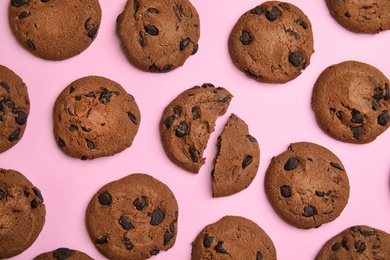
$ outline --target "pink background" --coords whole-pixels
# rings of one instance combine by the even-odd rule
[[[389,185],[390,173],[390,129],[371,143],[362,145],[344,143],[332,139],[322,132],[317,125],[310,104],[313,85],[319,75],[327,66],[347,60],[356,60],[368,63],[380,69],[385,75],[390,76],[389,56],[390,42],[390,30],[376,35],[365,35],[349,32],[334,21],[329,13],[324,0],[310,1],[290,0],[307,14],[313,25],[315,52],[312,56],[311,64],[297,79],[285,84],[263,84],[247,77],[233,65],[228,54],[227,41],[230,31],[237,20],[244,12],[263,2],[261,1],[191,0],[201,18],[201,35],[198,53],[188,59],[184,66],[166,74],[153,74],[140,71],[130,65],[124,55],[116,31],[116,19],[125,6],[126,0],[100,0],[103,14],[100,30],[96,39],[88,49],[78,56],[60,62],[46,61],[31,55],[17,43],[10,31],[7,18],[8,1],[2,0],[0,4],[0,63],[13,70],[22,78],[28,87],[31,103],[31,110],[25,135],[16,146],[0,155],[0,168],[20,170],[35,186],[41,189],[47,209],[46,222],[41,234],[32,246],[14,259],[31,259],[40,253],[62,247],[67,247],[85,252],[95,259],[105,259],[95,248],[87,233],[84,220],[86,207],[93,194],[103,185],[132,173],[147,173],[167,184],[175,194],[179,205],[179,229],[176,244],[171,250],[159,254],[155,259],[190,259],[192,242],[203,227],[218,220],[225,215],[239,215],[253,220],[268,233],[275,245],[279,259],[313,259],[325,241],[349,226],[363,224],[390,232],[390,202]],[[127,91],[135,96],[142,115],[140,128],[132,147],[115,156],[86,161],[68,157],[57,148],[52,131],[52,110],[55,99],[62,90],[74,80],[89,75],[98,75],[107,77],[121,84]],[[342,161],[349,176],[351,189],[349,202],[339,218],[316,229],[300,230],[285,223],[275,213],[266,199],[263,187],[264,174],[272,157],[286,150],[290,143],[300,141],[315,142],[333,151]],[[227,88],[234,96],[227,113],[218,119],[216,130],[212,135],[205,153],[206,163],[197,175],[185,171],[172,164],[164,153],[159,136],[158,126],[162,112],[166,105],[182,91],[206,82]],[[261,151],[260,168],[252,184],[245,190],[232,196],[221,198],[212,198],[210,173],[213,167],[212,162],[216,152],[216,140],[231,112],[235,113],[249,124],[251,134],[259,140]]]

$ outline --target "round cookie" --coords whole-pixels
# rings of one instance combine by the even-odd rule
[[[58,0],[10,0],[8,17],[11,29],[15,37],[24,48],[38,57],[49,60],[63,60],[74,56],[80,53],[89,47],[97,35],[101,19],[101,8],[98,0],[68,0],[64,1]]]
[[[381,31],[390,29],[390,2],[387,0],[371,0],[367,1],[351,0],[346,0],[342,1],[338,0],[326,0],[329,11],[332,16],[340,25],[349,30],[356,33],[370,33],[372,34],[381,32]]]
[[[43,253],[35,257],[33,260],[64,260],[68,259],[69,260],[93,260],[93,258],[82,252],[75,250],[67,248],[59,248],[53,251]]]
[[[21,139],[25,131],[30,108],[30,104],[28,92],[26,86],[20,77],[7,67],[0,65],[0,153],[1,153],[9,149],[18,143]]]
[[[257,173],[260,161],[260,149],[256,138],[249,134],[248,125],[235,114],[231,114],[221,134],[218,139],[218,153],[214,161],[215,165],[212,174],[213,184],[212,182],[213,197],[220,197],[234,194],[246,188],[251,184]]]
[[[35,241],[43,228],[45,221],[46,211],[43,198],[40,190],[36,187],[21,173],[13,170],[0,169],[0,255],[0,259],[9,258],[17,255],[21,253],[31,246]]]
[[[363,225],[358,226],[354,226],[347,229],[336,235],[325,243],[314,260],[347,259],[388,259],[390,255],[390,234],[378,229]]]
[[[133,174],[109,183],[103,186],[92,198],[87,208],[86,219],[87,228],[91,239],[98,250],[104,255],[110,259],[146,259],[157,254],[162,250],[168,250],[175,244],[177,232],[178,218],[178,205],[174,195],[167,185],[152,177],[146,174]]]
[[[139,127],[141,118],[139,109],[133,97],[119,84],[109,79],[98,76],[87,76],[74,81],[61,92],[56,101],[54,107],[54,133],[56,141],[60,149],[67,154],[73,157],[80,158],[84,160],[113,155],[122,151],[131,146]]]
[[[339,158],[329,150],[317,144],[306,142],[292,143],[286,151],[275,157],[273,157],[265,175],[265,191],[269,202],[279,216],[285,221],[291,225],[303,229],[308,229],[317,227],[334,220],[339,216],[347,204],[349,197],[349,180],[343,165]]]
[[[225,216],[217,222],[207,225],[198,235],[192,244],[192,260],[203,259],[276,259],[276,251],[273,242],[263,229],[254,222],[243,217],[237,216]]]
[[[321,129],[327,134],[333,138],[344,142],[361,144],[372,142],[390,126],[390,94],[389,79],[380,71],[376,68],[368,64],[356,61],[347,61],[330,66],[324,70],[318,78],[314,86],[312,96],[312,108],[315,114],[317,122]]]
[[[214,130],[217,117],[222,115],[226,112],[231,100],[233,96],[225,89],[221,87],[216,87],[210,83],[206,83],[201,86],[196,86],[181,93],[164,109],[160,124],[160,134],[164,150],[172,162],[186,170],[194,173],[198,173],[201,167],[205,162],[205,158],[203,158],[203,153],[207,145],[210,135]]]
[[[228,44],[229,52],[232,60],[236,67],[251,77],[260,82],[273,83],[284,83],[292,80],[300,75],[302,70],[309,66],[311,56],[314,52],[314,43],[311,23],[306,15],[297,7],[292,4],[278,1],[267,1],[243,14],[239,19],[233,28],[229,37]]]
[[[124,10],[118,17],[117,22],[117,31],[121,40],[124,51],[129,61],[140,70],[154,72],[167,72],[182,66],[189,56],[195,54],[198,49],[198,41],[200,37],[200,25],[199,16],[194,6],[187,0],[128,0]]]

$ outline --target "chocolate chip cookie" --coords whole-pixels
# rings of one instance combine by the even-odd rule
[[[128,0],[125,9],[119,16],[117,20],[117,29],[125,53],[129,61],[136,67],[144,71],[157,72],[166,72],[171,71],[183,65],[190,55],[196,54],[198,47],[198,41],[200,37],[200,22],[198,12],[189,0],[167,0],[163,1],[155,0]]]
[[[59,248],[53,251],[43,253],[35,257],[34,260],[66,260],[64,259],[73,260],[93,260],[93,258],[92,258],[86,254],[80,251],[75,250],[67,248]]]
[[[279,216],[289,224],[298,228],[307,229],[318,227],[334,220],[339,216],[347,204],[349,197],[349,180],[345,169],[339,158],[328,149],[317,144],[306,142],[292,143],[286,151],[275,157],[273,157],[265,175],[265,191],[268,199],[271,205]]]
[[[17,255],[21,253],[31,246],[35,241],[43,228],[45,221],[46,211],[43,198],[40,190],[31,183],[22,173],[12,170],[0,169],[0,259],[9,258]]]
[[[38,57],[49,60],[63,60],[79,54],[89,47],[96,37],[99,29],[101,18],[101,8],[98,0],[69,0],[65,1],[55,0],[10,0],[8,17],[11,29],[15,37],[24,48]]]
[[[256,80],[261,82],[272,83],[284,83],[292,80],[300,75],[302,71],[309,66],[311,57],[314,52],[314,43],[311,23],[307,16],[298,7],[286,2],[272,1],[267,1],[243,14],[232,29],[228,42],[229,53],[233,62],[237,68]]]
[[[198,173],[201,167],[205,162],[205,158],[203,158],[203,153],[207,145],[210,135],[214,130],[217,117],[222,115],[226,112],[231,100],[233,96],[225,89],[221,87],[216,87],[210,83],[206,83],[201,86],[196,86],[181,93],[164,109],[160,124],[160,131],[163,147],[170,160],[182,168],[193,173]]]
[[[323,246],[314,260],[339,259],[388,259],[390,255],[390,235],[384,231],[364,225],[354,226],[350,227],[328,240]]]
[[[246,188],[251,184],[257,173],[260,161],[260,149],[256,138],[249,134],[248,125],[235,114],[232,114],[224,127],[222,134],[218,138],[218,153],[215,159],[215,165],[212,174],[212,181],[213,197],[220,197],[234,194]]]
[[[18,143],[21,139],[25,131],[30,108],[30,102],[27,87],[20,77],[7,67],[0,65],[0,153],[1,153],[9,149]]]
[[[372,142],[390,126],[390,94],[389,79],[380,71],[376,68],[368,64],[356,61],[346,61],[327,67],[321,74],[315,83],[312,95],[312,108],[315,114],[318,124],[323,131],[333,138],[344,142],[361,144]]]
[[[273,243],[270,237],[265,232],[265,231],[254,222],[243,217],[237,216],[225,216],[217,222],[207,225],[198,235],[192,244],[192,260],[203,259],[276,259],[276,251]]]
[[[132,174],[120,179],[109,183],[103,186],[92,198],[87,208],[86,219],[87,228],[91,239],[98,250],[104,255],[110,259],[146,259],[157,254],[162,250],[168,250],[175,244],[178,226],[178,205],[174,195],[168,186],[149,175],[145,174]]]
[[[345,1],[335,0],[326,0],[329,11],[333,18],[341,25],[345,28],[353,32],[360,33],[370,33],[372,34],[381,32],[381,31],[390,29],[390,2],[387,0],[371,0],[367,1],[349,0]]]
[[[140,112],[133,96],[127,93],[125,89],[119,84],[109,79],[99,76],[88,76],[76,80],[64,89],[57,98],[54,107],[54,135],[59,148],[65,153],[73,157],[80,158],[84,160],[113,155],[122,151],[131,146],[134,139],[138,131],[141,119]]]

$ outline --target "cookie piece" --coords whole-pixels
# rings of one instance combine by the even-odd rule
[[[343,231],[327,241],[316,256],[315,260],[338,259],[388,259],[390,255],[390,234],[378,229],[363,225],[358,226],[353,226]]]
[[[182,168],[193,173],[198,173],[201,167],[205,162],[205,158],[203,158],[203,153],[207,145],[210,135],[214,130],[217,117],[222,115],[226,112],[231,100],[233,96],[225,89],[221,87],[216,87],[210,83],[206,83],[201,86],[196,86],[181,93],[164,109],[160,124],[160,131],[163,147],[170,160]]]
[[[124,10],[118,17],[117,22],[117,31],[121,40],[124,51],[129,61],[136,67],[144,71],[157,72],[166,72],[171,71],[183,65],[189,56],[195,54],[198,49],[198,41],[200,37],[200,24],[198,12],[189,0],[167,0],[163,1],[155,0],[128,0]]]
[[[267,1],[243,14],[239,19],[233,28],[229,37],[228,44],[229,52],[232,60],[236,67],[251,77],[260,82],[273,83],[284,83],[292,80],[300,75],[302,70],[309,67],[311,56],[314,52],[314,43],[311,23],[307,16],[297,7],[292,4],[278,1]]]
[[[203,259],[276,259],[276,251],[273,242],[263,229],[254,222],[243,217],[237,216],[225,216],[217,222],[207,225],[198,235],[192,244],[192,260]]]
[[[65,1],[53,0],[10,0],[8,17],[11,29],[14,35],[21,45],[31,53],[41,58],[49,60],[63,60],[74,56],[87,49],[96,37],[99,29],[101,18],[101,8],[98,0],[69,0]]]
[[[249,134],[248,125],[235,114],[232,114],[224,127],[222,134],[218,138],[218,153],[215,159],[215,165],[212,174],[212,181],[213,197],[220,197],[234,194],[246,188],[251,184],[257,173],[260,161],[260,149],[256,138]]]
[[[285,221],[291,225],[303,229],[308,229],[317,227],[334,220],[341,214],[348,202],[350,189],[348,176],[342,163],[339,158],[328,149],[317,144],[306,142],[292,143],[286,151],[275,157],[273,157],[265,175],[265,191],[268,199],[271,205],[279,216]]]
[[[390,94],[389,79],[380,71],[376,68],[368,64],[356,61],[347,61],[330,66],[323,71],[315,83],[312,95],[312,108],[315,114],[317,122],[321,129],[327,134],[333,138],[344,142],[361,144],[371,142],[384,132],[390,125]]]
[[[26,128],[30,107],[30,102],[27,87],[20,77],[7,67],[0,65],[0,153],[1,153],[9,149],[18,143],[22,138]]]
[[[149,175],[145,174],[133,174],[109,183],[105,185],[94,195],[89,204],[87,209],[86,218],[87,228],[92,241],[96,247],[102,254],[111,259],[146,259],[157,254],[162,250],[167,251],[175,244],[178,226],[178,205],[174,195],[168,186]]]
[[[140,112],[133,96],[127,93],[125,89],[117,83],[109,79],[98,76],[88,76],[76,80],[64,89],[58,97],[54,106],[54,132],[56,141],[60,149],[67,154],[73,157],[80,158],[84,160],[97,158],[105,156],[110,156],[120,152],[131,146],[134,139],[138,131],[141,119]]]
[[[356,33],[368,33],[373,34],[381,32],[381,31],[390,29],[390,2],[387,0],[364,1],[352,0],[343,1],[337,0],[326,0],[329,11],[332,16],[340,25],[349,30]]]
[[[43,228],[45,221],[46,211],[43,198],[40,190],[31,183],[22,173],[12,170],[0,169],[0,255],[0,259],[9,258],[17,255],[21,253],[31,246],[35,241]]]
[[[80,251],[75,250],[67,248],[59,248],[53,251],[43,253],[35,257],[34,260],[63,260],[67,259],[72,260],[72,259],[77,260],[93,260],[93,258],[92,258],[86,254]]]

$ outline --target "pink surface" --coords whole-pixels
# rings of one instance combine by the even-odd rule
[[[253,220],[268,233],[275,245],[279,259],[312,259],[326,240],[349,226],[361,224],[368,225],[390,232],[390,196],[389,192],[390,160],[390,129],[371,143],[362,145],[344,143],[332,139],[322,132],[317,125],[310,104],[312,89],[317,77],[327,66],[347,60],[356,60],[368,63],[380,69],[385,75],[390,76],[389,56],[390,42],[390,31],[374,35],[355,34],[344,29],[331,18],[324,0],[312,1],[289,1],[302,9],[312,22],[315,42],[315,52],[312,57],[310,66],[297,79],[285,84],[262,84],[247,77],[233,65],[228,54],[227,41],[231,28],[243,13],[263,1],[191,0],[201,18],[201,34],[198,53],[188,59],[184,66],[166,74],[153,74],[140,71],[131,66],[125,57],[116,34],[116,18],[124,8],[126,0],[100,1],[103,13],[101,28],[96,39],[88,49],[76,57],[58,62],[42,60],[25,51],[16,41],[10,31],[7,18],[8,0],[0,2],[0,64],[7,66],[19,75],[28,87],[31,103],[31,111],[24,137],[16,146],[0,155],[0,168],[19,170],[42,191],[47,209],[46,222],[41,234],[32,246],[14,259],[31,259],[40,253],[62,247],[77,249],[96,259],[105,259],[95,248],[88,236],[84,222],[86,206],[94,193],[103,185],[132,173],[147,173],[167,184],[175,194],[179,205],[179,230],[175,246],[167,252],[161,252],[155,259],[190,259],[192,242],[203,227],[227,215],[239,215]],[[142,116],[140,128],[132,147],[112,157],[84,161],[66,156],[57,148],[52,131],[52,111],[54,102],[59,93],[73,80],[90,75],[98,75],[107,77],[119,83],[136,98]],[[349,176],[351,188],[349,203],[339,218],[316,229],[301,230],[288,225],[277,216],[266,199],[263,187],[264,174],[272,157],[284,151],[290,143],[300,141],[315,142],[333,151],[342,161]],[[209,142],[205,155],[207,159],[199,174],[189,173],[172,164],[164,153],[159,136],[158,126],[162,112],[166,105],[183,90],[206,82],[227,88],[234,96],[227,113],[217,121],[217,127]],[[216,150],[216,139],[231,112],[246,120],[252,135],[259,140],[261,151],[260,168],[252,184],[243,192],[224,198],[212,198],[210,173],[213,167],[212,163]]]

